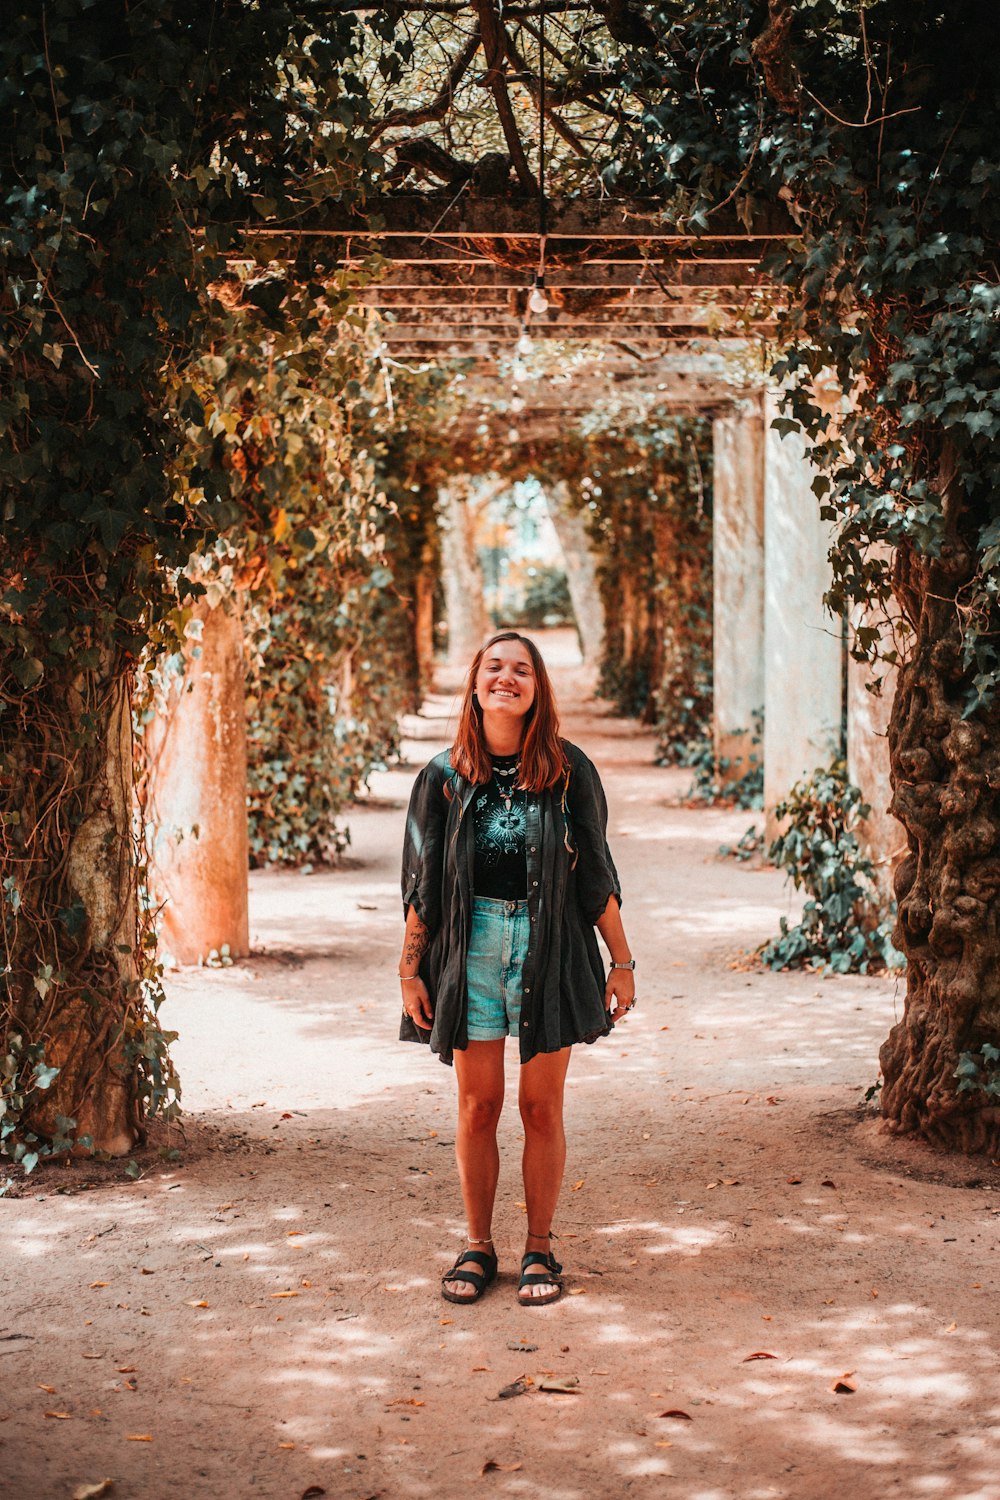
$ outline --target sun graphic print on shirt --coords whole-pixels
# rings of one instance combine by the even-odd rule
[[[475,820],[476,852],[487,865],[493,865],[505,856],[523,852],[525,840],[525,809],[515,795],[508,805],[498,797],[491,797],[487,792],[477,799]]]

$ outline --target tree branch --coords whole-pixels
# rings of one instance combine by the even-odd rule
[[[494,97],[507,148],[520,184],[528,192],[537,193],[538,184],[528,162],[517,128],[502,69],[507,49],[508,36],[492,0],[474,0],[487,66],[487,78]]]
[[[573,129],[562,120],[555,112],[547,98],[544,112],[555,132],[565,140],[580,157],[589,162],[592,158],[583,142]],[[507,49],[509,58],[524,76],[519,80],[526,86],[538,110],[540,104],[540,87],[537,78],[528,65],[513,39],[508,34]]]
[[[408,110],[394,110],[375,122],[371,140],[375,139],[386,129],[419,125],[444,118],[452,106],[455,89],[470,65],[480,46],[480,30],[478,22],[466,45],[454,60],[442,88],[436,97],[429,105]]]

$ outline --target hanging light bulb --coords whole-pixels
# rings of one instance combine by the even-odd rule
[[[532,339],[526,333],[522,333],[517,341],[516,348],[516,352],[520,355],[525,356],[531,354],[533,349]]]
[[[542,278],[537,278],[528,299],[528,307],[532,313],[541,314],[548,310],[549,303],[544,290],[544,283]]]

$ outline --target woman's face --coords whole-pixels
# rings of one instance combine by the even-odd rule
[[[529,712],[535,700],[536,692],[535,674],[530,654],[524,644],[515,640],[501,641],[490,647],[484,656],[475,679],[475,691],[483,713],[514,719],[523,719]]]

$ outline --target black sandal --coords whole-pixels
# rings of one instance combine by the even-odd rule
[[[556,1261],[553,1252],[528,1252],[523,1256],[521,1264],[521,1274],[517,1289],[518,1301],[521,1306],[535,1306],[546,1305],[559,1299],[563,1291],[561,1276],[563,1266]],[[534,1296],[536,1295],[522,1296],[522,1290],[546,1284],[553,1289],[548,1295]],[[530,1267],[535,1265],[546,1268],[542,1273],[530,1273]]]
[[[442,1297],[447,1301],[460,1304],[476,1302],[481,1297],[488,1286],[495,1280],[498,1270],[498,1262],[495,1250],[488,1254],[478,1251],[467,1249],[460,1254],[452,1269],[442,1277]],[[444,1283],[457,1281],[469,1283],[474,1289],[471,1294],[454,1293]],[[482,1272],[460,1269],[464,1263],[472,1261],[482,1267]]]

